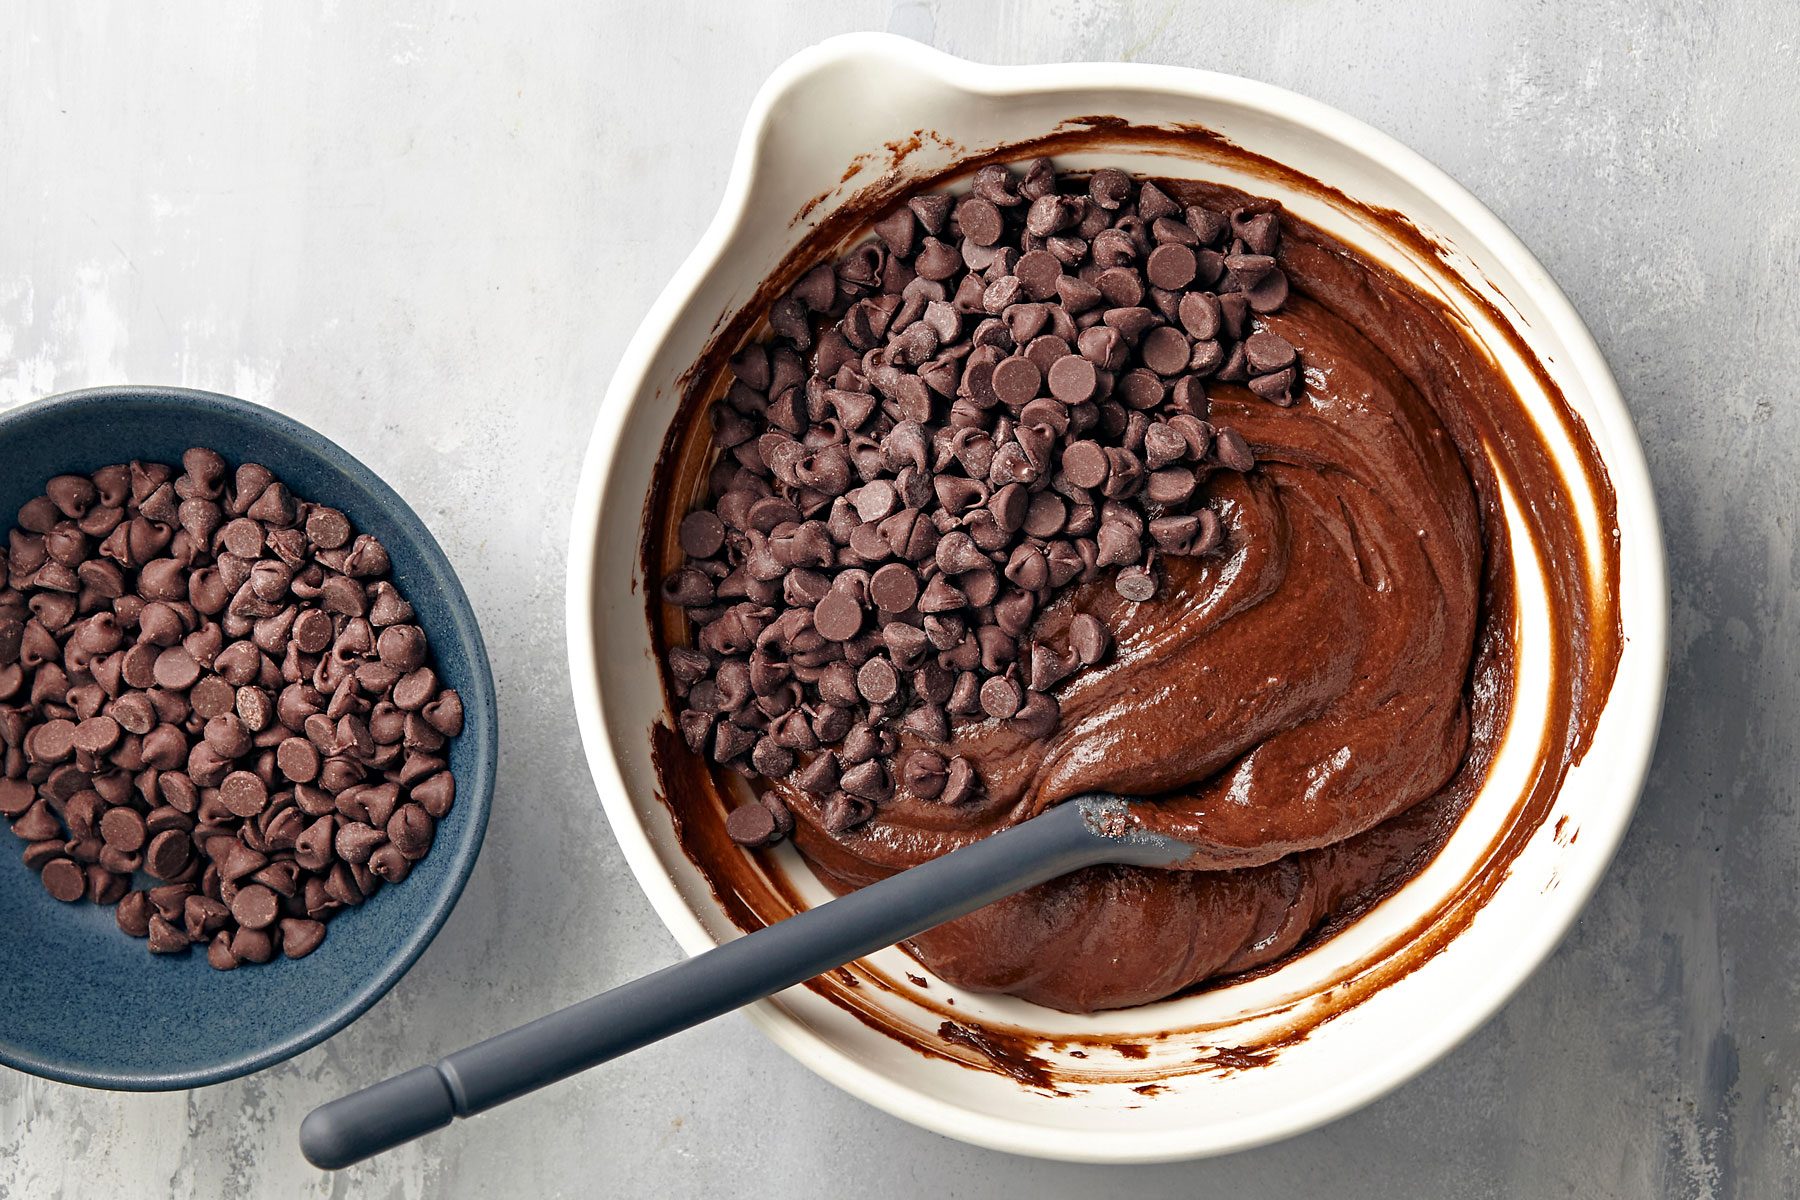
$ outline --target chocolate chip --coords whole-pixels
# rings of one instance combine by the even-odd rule
[[[199,677],[200,668],[188,650],[180,646],[173,646],[164,650],[156,657],[153,672],[154,681],[158,686],[175,690],[183,690],[192,685]]]
[[[914,267],[919,277],[930,280],[941,280],[948,279],[964,266],[962,257],[958,250],[935,237],[928,236],[924,240],[914,263]]]
[[[1072,405],[1084,403],[1094,397],[1098,387],[1098,373],[1093,363],[1085,357],[1074,355],[1066,355],[1059,358],[1051,367],[1048,374],[1048,384],[1052,395],[1066,404]]]
[[[758,740],[751,752],[751,764],[757,773],[767,778],[777,778],[788,774],[793,768],[795,759],[793,752],[777,743],[772,737],[766,736]]]
[[[924,800],[934,800],[943,794],[947,778],[946,762],[942,755],[932,750],[920,748],[912,751],[907,755],[901,769],[901,780],[906,789],[914,795]]]
[[[89,864],[85,870],[87,899],[95,904],[104,906],[115,905],[121,901],[130,889],[131,875],[130,871],[114,871],[101,864]]]
[[[268,800],[267,785],[260,777],[250,771],[234,771],[227,775],[219,785],[219,791],[222,802],[237,817],[250,817],[259,814],[266,807]]]
[[[251,733],[244,721],[233,712],[226,712],[208,719],[203,730],[203,736],[207,744],[224,759],[233,759],[247,754],[252,747]]]
[[[182,922],[184,930],[193,941],[206,941],[220,931],[231,917],[231,910],[223,903],[209,896],[195,894],[187,896],[184,902]]]
[[[1223,542],[1223,529],[1222,522],[1216,513],[1209,509],[1201,509],[1194,515],[1198,522],[1198,530],[1189,541],[1186,553],[1196,556],[1208,554],[1219,548]]]
[[[981,679],[974,670],[964,670],[957,677],[950,697],[945,706],[951,712],[963,715],[970,715],[980,712],[979,690]]]
[[[205,675],[190,690],[188,699],[193,713],[206,721],[232,711],[235,701],[235,690],[229,683],[218,675]]]
[[[319,597],[326,612],[347,616],[359,617],[366,614],[367,602],[362,589],[352,578],[340,575],[326,577],[320,587]]]
[[[899,668],[910,668],[922,661],[928,649],[927,635],[919,627],[900,621],[893,621],[884,626],[882,633],[883,642],[893,663]]]
[[[80,900],[85,896],[87,889],[86,875],[78,864],[67,858],[56,858],[45,864],[41,872],[42,883],[51,896],[66,903]]]
[[[231,949],[232,933],[222,930],[214,935],[208,946],[207,955],[207,963],[216,970],[225,971],[236,969],[242,963]],[[320,925],[321,933],[324,926]]]
[[[422,631],[416,625],[402,624],[389,626],[381,631],[375,647],[378,658],[384,664],[394,669],[396,678],[419,668],[424,663],[427,653],[426,639]]]
[[[934,488],[940,508],[955,515],[987,502],[989,492],[986,485],[974,480],[948,474],[937,476],[934,480]]]
[[[1039,740],[1048,736],[1057,726],[1060,720],[1060,707],[1053,697],[1041,692],[1034,692],[1027,696],[1017,713],[1008,724],[1014,731],[1031,740]]]
[[[788,806],[769,793],[764,793],[755,799],[776,819],[776,833],[782,837],[794,834],[794,813],[788,810]]]
[[[1040,492],[1032,495],[1028,504],[1022,528],[1025,533],[1033,537],[1044,538],[1053,537],[1062,530],[1068,515],[1068,504],[1061,498],[1050,492]]]
[[[273,891],[263,885],[254,883],[239,889],[233,897],[229,906],[232,917],[244,929],[256,930],[266,928],[276,921],[280,910],[279,899]]]
[[[1145,276],[1157,287],[1170,290],[1186,287],[1194,279],[1197,269],[1197,260],[1192,249],[1178,242],[1171,242],[1158,246],[1148,257],[1145,264]]]
[[[1064,476],[1075,486],[1086,489],[1098,488],[1105,483],[1109,470],[1108,458],[1103,447],[1095,441],[1084,440],[1074,442],[1063,449],[1061,466]]]
[[[1243,472],[1251,470],[1255,465],[1255,459],[1246,441],[1236,430],[1229,427],[1220,427],[1215,430],[1213,451],[1220,464],[1233,471]]]
[[[1107,654],[1110,646],[1110,637],[1104,625],[1095,616],[1084,613],[1073,617],[1068,628],[1070,645],[1079,661],[1085,665],[1092,665],[1101,661]]]
[[[338,857],[348,863],[365,864],[376,849],[387,842],[385,831],[363,821],[349,820],[340,825],[335,835],[334,846]]]
[[[1018,189],[1018,183],[1010,169],[1003,164],[989,164],[978,170],[971,185],[971,190],[974,194],[1002,207],[1009,207],[1021,203],[1024,199]]]
[[[1279,406],[1286,407],[1292,404],[1294,387],[1298,377],[1297,371],[1291,366],[1269,374],[1251,377],[1248,385],[1251,391],[1261,398]]]
[[[1101,369],[1115,371],[1124,365],[1128,352],[1126,340],[1117,330],[1106,325],[1096,325],[1082,330],[1078,338],[1077,347],[1079,354]]]
[[[1178,329],[1168,326],[1159,326],[1145,333],[1140,351],[1146,366],[1161,376],[1170,377],[1179,374],[1187,368],[1190,357],[1190,344]]]
[[[970,535],[960,530],[954,530],[941,538],[936,547],[934,556],[937,566],[950,575],[958,574],[990,565],[991,561],[974,542]]]
[[[956,212],[959,225],[963,234],[978,246],[990,246],[998,241],[1003,231],[1003,222],[999,211],[995,204],[980,196],[969,196],[957,206]]]
[[[276,749],[276,766],[284,778],[296,783],[310,783],[318,777],[321,761],[317,748],[306,738],[290,737],[281,741]]]
[[[1253,207],[1244,207],[1236,210],[1230,214],[1230,226],[1233,233],[1254,253],[1260,255],[1273,255],[1280,236],[1278,218],[1275,212]]]
[[[1046,691],[1053,687],[1069,674],[1074,664],[1065,661],[1053,650],[1046,646],[1038,645],[1031,648],[1028,660],[1027,685],[1034,691]]]
[[[1025,175],[1018,188],[1019,195],[1026,200],[1035,200],[1056,191],[1057,181],[1054,165],[1048,158],[1038,157],[1027,164]]]
[[[121,897],[115,909],[115,920],[120,930],[130,936],[141,938],[147,936],[151,907],[148,895],[141,891],[132,891]]]
[[[273,940],[264,929],[239,928],[232,936],[229,948],[231,955],[241,962],[264,963],[271,961],[275,953]]]
[[[1015,548],[1005,568],[1005,577],[1011,582],[1028,592],[1037,592],[1046,589],[1049,584],[1048,564],[1044,554],[1036,545],[1024,544]]]
[[[847,589],[835,589],[819,602],[813,611],[814,625],[821,636],[836,642],[845,642],[856,636],[863,624],[863,607]]]
[[[1294,347],[1285,339],[1274,333],[1265,330],[1250,334],[1244,343],[1247,364],[1254,374],[1268,374],[1292,365],[1296,357]]]
[[[1121,597],[1134,602],[1144,602],[1153,598],[1158,590],[1158,583],[1153,573],[1141,566],[1130,566],[1121,570],[1115,578],[1115,589]]]
[[[1187,453],[1187,440],[1180,431],[1170,425],[1159,422],[1150,425],[1145,431],[1144,451],[1146,467],[1153,471],[1180,461]]]
[[[1022,484],[1012,483],[1004,486],[994,492],[987,501],[988,510],[993,514],[995,524],[1002,532],[1010,535],[1018,532],[1024,523],[1029,508],[1030,494]]]
[[[850,768],[842,773],[840,784],[843,791],[865,800],[879,802],[887,799],[893,794],[893,785],[884,766],[876,759],[870,759]]]
[[[1167,554],[1187,554],[1200,530],[1200,519],[1195,513],[1175,516],[1167,516],[1154,519],[1149,523],[1149,532],[1159,548]]]
[[[815,756],[800,772],[797,777],[798,784],[809,793],[818,796],[824,796],[837,789],[839,780],[837,757],[829,753],[822,753]]]
[[[670,602],[687,607],[701,607],[712,603],[715,598],[715,591],[712,583],[705,574],[690,567],[677,572],[665,579],[662,589],[663,597]]]
[[[44,801],[35,801],[12,821],[14,837],[19,837],[28,842],[42,842],[48,838],[54,838],[59,832],[56,815]]]
[[[159,834],[151,840],[145,855],[144,868],[148,874],[157,879],[170,880],[181,874],[191,860],[192,843],[187,833],[178,829],[171,829]]]
[[[321,816],[301,832],[295,842],[295,861],[305,870],[316,873],[328,868],[335,855],[335,844],[336,817],[328,813]]]
[[[882,737],[870,724],[860,723],[850,728],[842,737],[842,745],[839,752],[840,766],[855,765],[867,761],[882,751]]]
[[[1166,394],[1165,384],[1155,371],[1139,368],[1125,373],[1119,380],[1114,392],[1128,408],[1140,411],[1156,408],[1162,404]]]
[[[833,794],[826,803],[822,816],[822,824],[831,832],[840,834],[847,833],[867,822],[873,814],[874,806],[868,801],[840,791]]]
[[[131,808],[120,806],[109,809],[101,819],[99,827],[101,835],[107,845],[125,853],[132,853],[142,848],[146,840],[146,824],[143,816]]]
[[[1130,308],[1140,305],[1144,295],[1143,280],[1135,268],[1115,266],[1100,272],[1093,282],[1109,305],[1116,308]]]
[[[864,663],[857,674],[857,689],[862,698],[870,703],[883,704],[893,700],[898,693],[899,677],[892,664],[885,657],[875,656]]]
[[[1243,294],[1252,310],[1260,315],[1275,312],[1287,301],[1290,290],[1289,280],[1285,272],[1278,269],[1270,272],[1253,285],[1246,288]]]
[[[905,720],[900,722],[900,733],[939,745],[950,739],[950,716],[938,706],[927,703],[905,714]]]
[[[186,934],[160,915],[150,916],[148,923],[148,947],[151,952],[157,954],[171,954],[184,952],[190,944]]]
[[[952,199],[948,194],[934,193],[915,196],[907,200],[907,207],[915,216],[920,226],[928,233],[934,235],[942,231],[952,205]]]
[[[35,789],[23,779],[0,778],[0,814],[8,818],[16,818],[24,814],[34,801],[36,796]]]
[[[290,959],[299,959],[311,954],[321,944],[326,932],[326,927],[321,921],[297,918],[282,918],[279,922],[281,952]]]
[[[1002,719],[1012,717],[1019,709],[1023,701],[1023,695],[1017,683],[1003,676],[997,676],[987,680],[980,688],[980,701],[982,709],[989,716]]]
[[[120,739],[122,732],[117,722],[111,716],[97,715],[82,721],[76,726],[72,740],[76,749],[91,754],[101,754],[111,749]]]
[[[778,835],[777,822],[772,812],[760,803],[752,802],[737,806],[728,816],[726,824],[727,833],[735,843],[750,848],[765,846],[776,840]]]
[[[350,524],[342,512],[325,506],[317,506],[312,509],[305,521],[305,536],[318,549],[335,549],[343,546],[349,542],[352,532]]]
[[[1141,551],[1141,532],[1121,514],[1114,513],[1103,518],[1095,539],[1096,551],[1096,560],[1099,566],[1119,566],[1137,561]]]
[[[1115,211],[1128,201],[1132,190],[1131,180],[1124,172],[1113,168],[1102,168],[1095,171],[1089,178],[1088,193],[1093,202],[1102,210]]]
[[[1015,276],[1026,295],[1036,301],[1047,301],[1058,296],[1059,285],[1064,278],[1062,262],[1049,252],[1041,249],[1030,251],[1021,256],[1015,267]]]
[[[869,594],[879,608],[886,612],[899,613],[911,608],[918,599],[920,590],[917,576],[911,568],[899,563],[890,563],[876,570],[870,579]]]
[[[938,798],[940,802],[949,805],[961,804],[973,799],[978,791],[977,777],[972,764],[961,755],[951,758],[947,765],[945,785]]]
[[[994,391],[1004,403],[1012,407],[1021,407],[1036,396],[1042,380],[1038,366],[1029,359],[1020,355],[1014,355],[1003,360],[994,367],[992,381]]]
[[[999,671],[1001,664],[1013,661],[1012,641],[1029,627],[1036,606],[1025,592],[1009,592],[994,603],[994,624],[976,630],[976,641],[981,649],[981,666],[988,671]]]
[[[1247,297],[1241,292],[1224,292],[1217,295],[1222,331],[1224,335],[1241,341],[1247,334],[1249,321],[1250,307]]]

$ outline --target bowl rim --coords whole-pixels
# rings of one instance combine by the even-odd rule
[[[371,468],[316,429],[271,408],[225,394],[184,387],[130,384],[91,387],[47,396],[0,412],[0,438],[25,421],[102,409],[121,400],[174,401],[226,409],[268,427],[284,437],[310,447],[341,473],[357,479],[374,495],[391,519],[409,529],[425,551],[424,566],[437,577],[451,606],[467,611],[471,683],[478,694],[464,698],[470,714],[480,714],[490,732],[473,780],[458,780],[457,803],[471,813],[470,841],[453,864],[451,874],[397,953],[332,1012],[304,1029],[259,1050],[207,1066],[174,1072],[124,1071],[65,1065],[20,1052],[0,1033],[0,1064],[49,1080],[103,1090],[145,1092],[181,1090],[217,1084],[266,1069],[320,1044],[362,1016],[403,977],[434,939],[457,902],[480,855],[489,818],[497,768],[499,736],[494,679],[478,617],[450,561],[430,529],[406,501]]]
[[[1334,1085],[1250,1129],[1233,1121],[1224,1137],[1199,1127],[1187,1134],[1072,1131],[967,1109],[873,1069],[833,1045],[770,999],[744,1010],[761,1032],[815,1073],[881,1110],[944,1136],[994,1149],[1074,1162],[1141,1163],[1176,1161],[1247,1149],[1305,1132],[1358,1109],[1413,1078],[1487,1023],[1562,941],[1606,872],[1636,809],[1653,757],[1668,675],[1669,585],[1661,522],[1641,443],[1614,377],[1586,324],[1540,262],[1509,227],[1451,176],[1397,139],[1329,105],[1274,85],[1217,72],[1141,63],[1083,63],[1013,66],[981,65],[890,34],[858,33],[836,36],[799,52],[776,67],[751,102],[716,216],[648,311],[625,349],[599,408],[571,511],[566,625],[572,691],[582,740],[604,811],[629,866],[663,924],[689,956],[718,944],[660,865],[647,828],[640,820],[608,734],[596,652],[597,560],[606,518],[601,501],[614,464],[617,438],[646,383],[656,352],[747,214],[762,134],[785,92],[847,60],[870,58],[928,75],[974,97],[1109,90],[1214,99],[1311,131],[1382,164],[1439,203],[1489,255],[1505,263],[1566,344],[1568,373],[1583,380],[1609,444],[1603,457],[1620,511],[1629,510],[1641,528],[1640,561],[1631,579],[1656,584],[1630,601],[1643,620],[1625,651],[1638,657],[1649,686],[1608,696],[1635,754],[1617,764],[1606,789],[1610,804],[1583,819],[1581,871],[1563,875],[1537,926],[1524,932],[1508,959],[1491,967],[1478,998],[1392,1053],[1385,1070]]]

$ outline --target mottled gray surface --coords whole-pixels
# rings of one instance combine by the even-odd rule
[[[378,5],[224,0],[159,20],[148,6],[25,0],[0,8],[0,407],[58,390],[128,380],[214,387],[274,404],[318,426],[384,473],[437,531],[473,594],[495,656],[507,739],[488,847],[460,907],[421,963],[368,1017],[321,1048],[254,1078],[182,1096],[103,1096],[0,1071],[0,1196],[625,1195],[1144,1196],[1763,1196],[1787,1193],[1800,1166],[1795,1102],[1800,655],[1795,522],[1800,515],[1800,411],[1789,391],[1800,343],[1799,19],[1790,0],[1725,3],[1138,3],[801,3],[676,5],[490,0]],[[1595,329],[1641,427],[1664,508],[1674,573],[1674,666],[1664,738],[1638,822],[1576,933],[1498,1018],[1425,1076],[1357,1115],[1287,1144],[1199,1165],[1106,1170],[1016,1160],[924,1134],[846,1098],[730,1018],[331,1180],[302,1163],[292,1133],[307,1108],[350,1086],[669,961],[676,951],[623,866],[582,765],[563,661],[561,594],[568,499],[599,392],[638,317],[711,214],[749,96],[775,62],[819,37],[854,28],[886,28],[986,61],[1128,58],[1240,71],[1313,94],[1397,134],[1469,185],[1536,249]]]

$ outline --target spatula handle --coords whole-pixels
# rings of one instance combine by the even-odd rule
[[[1123,802],[1113,798],[1085,798],[1065,804],[995,835],[449,1055],[432,1066],[418,1068],[319,1107],[301,1125],[301,1150],[314,1165],[329,1169],[342,1167],[691,1027],[1071,870],[1101,862],[1174,860],[1179,855],[1144,834],[1121,839],[1100,817],[1107,804],[1121,810]]]

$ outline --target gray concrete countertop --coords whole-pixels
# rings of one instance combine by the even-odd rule
[[[1339,2],[958,3],[915,0],[707,5],[441,0],[373,5],[222,0],[163,9],[23,0],[0,11],[0,408],[65,389],[122,381],[185,383],[266,401],[319,427],[387,476],[437,532],[473,595],[494,654],[507,738],[488,846],[461,905],[418,966],[368,1016],[324,1046],[256,1077],[188,1094],[108,1096],[0,1071],[0,1196],[1035,1196],[1701,1196],[1778,1195],[1800,1174],[1800,983],[1800,794],[1800,407],[1789,394],[1799,351],[1800,13],[1786,0],[1691,5]],[[1621,855],[1573,935],[1498,1017],[1423,1077],[1356,1115],[1288,1143],[1203,1164],[1104,1170],[1013,1159],[925,1134],[850,1100],[730,1017],[335,1178],[311,1171],[294,1148],[301,1115],[336,1093],[670,961],[677,952],[628,873],[593,795],[570,710],[560,610],[570,493],[600,392],[636,321],[712,213],[749,96],[777,61],[823,36],[886,27],[977,60],[1139,59],[1236,71],[1307,92],[1392,132],[1464,181],[1537,251],[1594,329],[1641,428],[1663,507],[1673,568],[1674,658],[1665,729],[1647,795]]]

